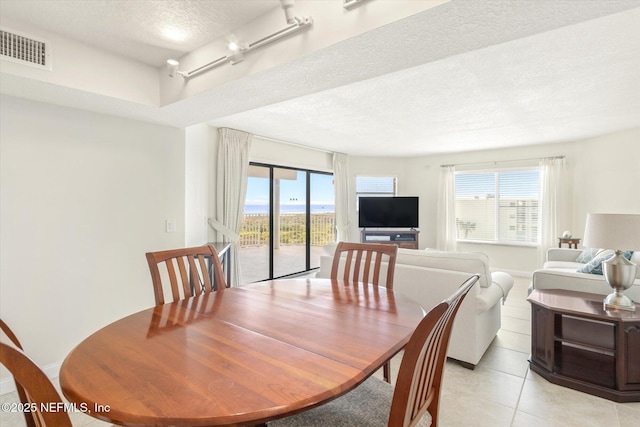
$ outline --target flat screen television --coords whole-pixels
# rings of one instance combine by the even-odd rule
[[[359,228],[417,228],[419,215],[418,202],[418,197],[359,197]]]

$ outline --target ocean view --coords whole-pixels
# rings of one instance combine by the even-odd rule
[[[249,204],[244,206],[243,214],[268,214],[269,210],[269,206],[264,204]],[[299,204],[284,204],[280,206],[280,212],[285,214],[292,213],[305,213],[305,205]],[[311,204],[311,213],[335,213],[335,206],[332,204]]]

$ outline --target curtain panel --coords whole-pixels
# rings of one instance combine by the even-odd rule
[[[441,166],[439,181],[437,219],[436,246],[438,250],[447,251],[456,251],[457,245],[455,203],[455,166],[451,165]]]
[[[348,208],[349,204],[349,183],[348,160],[348,155],[341,153],[333,153],[333,160],[334,183],[335,193],[335,214],[337,237],[337,241],[349,241],[349,212]]]
[[[540,245],[538,249],[538,265],[541,267],[546,260],[548,249],[557,245],[557,239],[560,235],[559,227],[559,223],[564,218],[565,212],[565,199],[564,195],[565,175],[565,157],[540,158],[540,204],[539,208],[540,216]]]
[[[237,243],[239,239],[240,226],[242,222],[244,205],[246,193],[249,162],[249,156],[252,134],[228,128],[219,128],[219,142],[217,166],[216,211],[216,221],[210,222],[224,241],[231,242],[231,282],[228,286],[237,286],[243,284],[239,264]]]

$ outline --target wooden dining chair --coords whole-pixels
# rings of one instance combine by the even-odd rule
[[[23,351],[20,343],[15,335],[4,322],[0,319],[0,328],[9,339],[7,342],[4,337],[0,338],[0,363],[8,369],[14,379],[21,404],[30,409],[30,411],[23,411],[27,427],[57,426],[65,427],[73,425],[66,411],[41,411],[40,403],[56,405],[64,403],[54,386],[46,375]]]
[[[466,295],[479,279],[479,275],[473,275],[461,285],[454,294],[431,310],[418,325],[406,346],[395,387],[374,377],[370,377],[352,391],[328,403],[293,416],[269,422],[268,427],[314,427],[318,426],[349,427],[355,426],[420,427],[438,426],[440,395],[447,350],[452,327],[457,312]]]
[[[14,333],[4,321],[0,318],[0,329],[11,342],[12,342],[14,346],[23,351],[23,347],[17,337]],[[24,389],[19,382],[14,379],[15,384],[17,393],[21,403],[24,405],[29,403],[27,396]],[[34,427],[36,426],[35,422],[31,413],[27,411],[23,412],[25,419],[27,427]]]
[[[398,246],[394,245],[366,243],[360,243],[338,242],[333,259],[331,274],[331,279],[341,279],[347,281],[370,283],[377,286],[380,286],[380,275],[382,262],[387,262],[387,270],[386,279],[384,283],[386,288],[393,289],[393,279]],[[342,262],[344,259],[344,268],[341,272]]]
[[[339,242],[336,248],[333,259],[331,274],[331,279],[341,279],[347,281],[370,283],[376,286],[380,286],[380,274],[383,261],[387,263],[387,275],[384,283],[386,288],[393,289],[394,272],[398,246],[394,245],[365,243],[357,243]],[[383,376],[386,382],[390,382],[391,368],[391,362],[387,361],[383,366]],[[344,268],[341,273],[342,260],[344,263]]]
[[[162,276],[159,265],[164,263],[168,277],[172,296],[172,302],[197,295],[223,289],[229,286],[225,282],[222,266],[217,252],[212,245],[177,249],[146,253],[153,284],[156,306],[166,303],[163,287]]]

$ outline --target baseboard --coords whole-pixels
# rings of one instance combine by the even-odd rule
[[[0,395],[11,393],[16,391],[15,383],[12,376],[5,378],[0,381]],[[42,368],[43,371],[52,382],[54,378],[58,377],[62,363],[61,361],[56,363],[50,364],[43,367]]]
[[[530,271],[517,270],[507,269],[495,268],[497,269],[492,269],[492,272],[499,271],[501,271],[509,274],[513,276],[527,278],[532,278],[532,272]]]

